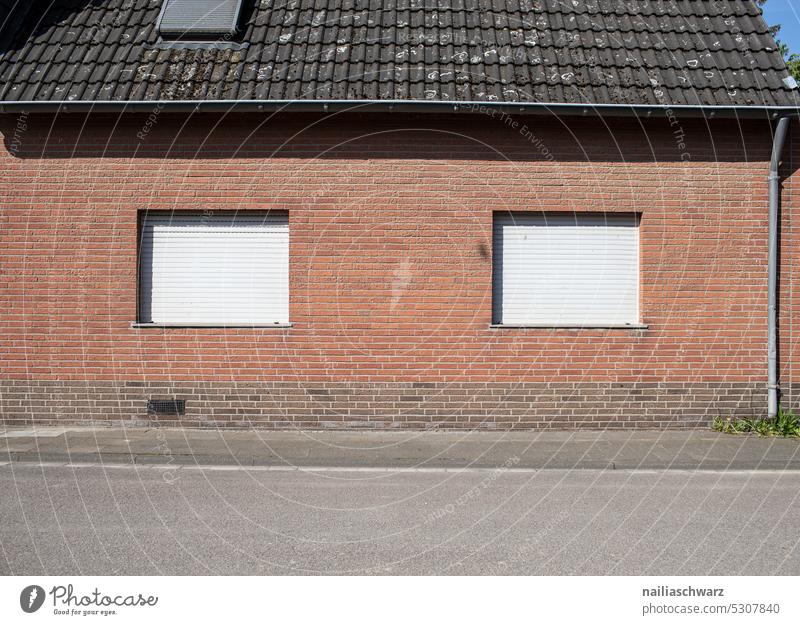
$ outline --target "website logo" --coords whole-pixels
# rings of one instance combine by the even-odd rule
[[[23,611],[27,613],[35,613],[42,605],[45,598],[45,592],[43,588],[37,585],[30,585],[23,589],[20,595],[20,605]]]

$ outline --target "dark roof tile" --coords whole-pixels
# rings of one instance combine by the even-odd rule
[[[756,5],[748,0],[440,0],[279,0],[246,2],[242,23],[244,51],[209,43],[210,49],[164,48],[154,28],[162,2],[155,0],[52,0],[45,9],[30,10],[33,2],[0,2],[0,97],[6,100],[226,99],[389,99],[569,102],[643,104],[793,104],[795,95],[781,83],[788,72]]]

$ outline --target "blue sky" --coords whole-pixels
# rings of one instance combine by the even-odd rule
[[[796,0],[768,0],[763,6],[764,16],[767,22],[770,26],[780,24],[781,28],[777,38],[787,44],[792,52],[800,53],[800,1]]]

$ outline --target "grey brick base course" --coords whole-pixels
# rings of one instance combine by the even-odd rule
[[[341,383],[99,382],[0,381],[0,422],[4,425],[105,425],[311,429],[505,429],[692,428],[707,427],[714,417],[763,415],[766,405],[765,385],[740,383],[451,383]],[[153,415],[147,413],[147,399],[185,398],[187,411],[182,417]]]

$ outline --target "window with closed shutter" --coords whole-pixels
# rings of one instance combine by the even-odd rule
[[[493,323],[508,325],[551,325],[555,326],[634,325],[639,322],[639,218],[637,214],[584,213],[496,213],[494,222],[493,243]]]
[[[145,323],[219,325],[281,324],[289,322],[288,299],[289,234],[288,213],[261,212],[169,213],[147,212],[143,218],[141,228],[139,286],[139,321]]]
[[[242,0],[165,0],[157,25],[157,30],[163,37],[197,39],[231,36],[235,34],[239,20],[242,6]]]

